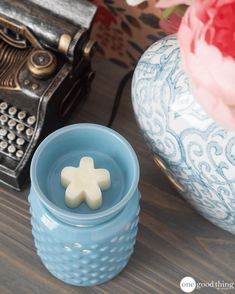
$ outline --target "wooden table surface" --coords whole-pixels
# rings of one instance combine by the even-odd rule
[[[130,92],[130,82],[125,91],[118,115],[112,127],[126,137],[132,145],[137,153],[141,169],[141,176],[139,186],[142,195],[139,231],[134,253],[128,265],[120,275],[111,281],[100,286],[89,288],[80,288],[66,285],[52,276],[44,267],[36,253],[31,232],[29,209],[27,199],[29,185],[21,192],[15,192],[9,189],[1,188],[0,193],[0,294],[71,294],[75,293],[144,294],[173,294],[182,293],[179,286],[180,280],[186,276],[191,276],[198,282],[224,281],[229,282],[235,282],[235,237],[211,224],[199,215],[182,199],[153,162],[135,121],[131,105]],[[106,124],[108,120],[117,85],[125,72],[120,68],[110,63],[102,61],[94,61],[97,75],[92,87],[92,91],[83,107],[76,110],[68,123],[83,122],[90,122],[102,124]],[[235,293],[235,290],[217,290],[213,288],[202,288],[198,293]]]

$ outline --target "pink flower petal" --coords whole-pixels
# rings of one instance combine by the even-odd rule
[[[196,94],[196,98],[209,115],[213,119],[224,127],[235,131],[235,60],[234,56],[235,48],[235,0],[195,0],[194,4],[188,9],[182,21],[178,34],[178,38],[181,50],[183,63],[184,67]],[[231,4],[231,7],[227,6]]]

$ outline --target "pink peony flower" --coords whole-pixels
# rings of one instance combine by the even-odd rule
[[[183,19],[178,33],[178,37],[183,59],[183,63],[192,85],[195,96],[199,102],[210,116],[218,123],[222,126],[231,130],[235,131],[235,0],[196,0],[193,5],[189,7]]]
[[[180,4],[184,4],[189,5],[193,4],[194,0],[159,0],[159,2],[157,4],[158,7],[161,8],[167,8],[165,7],[175,6]]]

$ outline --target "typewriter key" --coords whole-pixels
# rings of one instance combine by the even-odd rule
[[[7,130],[5,129],[0,129],[0,136],[5,137],[7,134]]]
[[[8,121],[8,119],[7,115],[1,115],[0,117],[0,121],[3,125],[4,124]]]
[[[24,131],[25,127],[25,125],[23,124],[17,124],[16,128],[17,132],[21,132]]]
[[[16,152],[16,147],[14,145],[10,145],[8,148],[8,152],[11,153],[11,154]]]
[[[14,107],[10,107],[8,111],[9,114],[13,116],[17,113],[17,109]]]
[[[24,111],[20,111],[18,114],[18,119],[23,120],[26,116],[26,112]]]
[[[22,138],[17,138],[16,143],[18,144],[16,145],[23,146],[25,144],[25,140]]]
[[[29,138],[30,137],[33,135],[34,130],[29,128],[26,130],[26,134]]]
[[[18,158],[22,158],[24,154],[25,153],[21,150],[18,150],[16,153],[16,157]]]
[[[13,119],[10,119],[8,122],[8,126],[11,128],[15,127],[16,123],[17,122]]]
[[[4,111],[5,110],[8,108],[8,104],[6,102],[2,102],[1,104],[0,102],[0,109]]]
[[[0,148],[4,150],[5,149],[8,147],[8,143],[5,141],[1,141],[0,144]]]
[[[39,87],[39,85],[35,83],[32,85],[32,90],[34,91],[38,89]]]
[[[36,117],[34,116],[30,116],[29,118],[28,116],[27,123],[30,125],[34,125],[36,121]]]
[[[13,132],[9,132],[11,133],[8,133],[7,138],[11,141],[15,140],[16,136]]]
[[[30,82],[27,78],[25,81],[24,79],[24,85],[27,86],[31,83]]]

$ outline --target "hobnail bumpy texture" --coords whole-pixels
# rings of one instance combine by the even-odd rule
[[[56,277],[66,283],[79,286],[90,286],[103,283],[115,277],[127,264],[130,257],[133,252],[136,238],[139,216],[139,204],[134,212],[124,225],[119,228],[118,234],[112,233],[112,228],[115,218],[110,221],[110,230],[104,230],[103,234],[104,238],[101,237],[99,242],[92,242],[92,238],[87,240],[76,238],[73,230],[70,235],[70,241],[61,230],[61,235],[57,235],[61,226],[65,226],[59,221],[57,222],[55,218],[51,219],[52,215],[46,215],[44,210],[41,214],[39,206],[36,213],[31,204],[30,212],[32,216],[31,218],[32,230],[38,254],[46,268]],[[90,235],[97,234],[95,227],[88,230],[93,230]],[[86,228],[81,228],[77,227],[76,231],[86,230]],[[54,235],[53,230],[59,230]],[[75,235],[80,236],[79,233]]]
[[[53,275],[67,283],[82,286],[99,284],[116,276],[126,265],[132,253],[135,242],[137,231],[138,217],[136,216],[131,223],[127,225],[123,231],[117,236],[112,239],[108,242],[98,244],[94,244],[88,247],[76,242],[72,244],[64,243],[50,237],[49,233],[40,229],[40,225],[32,218],[33,233],[38,254],[46,267]]]

